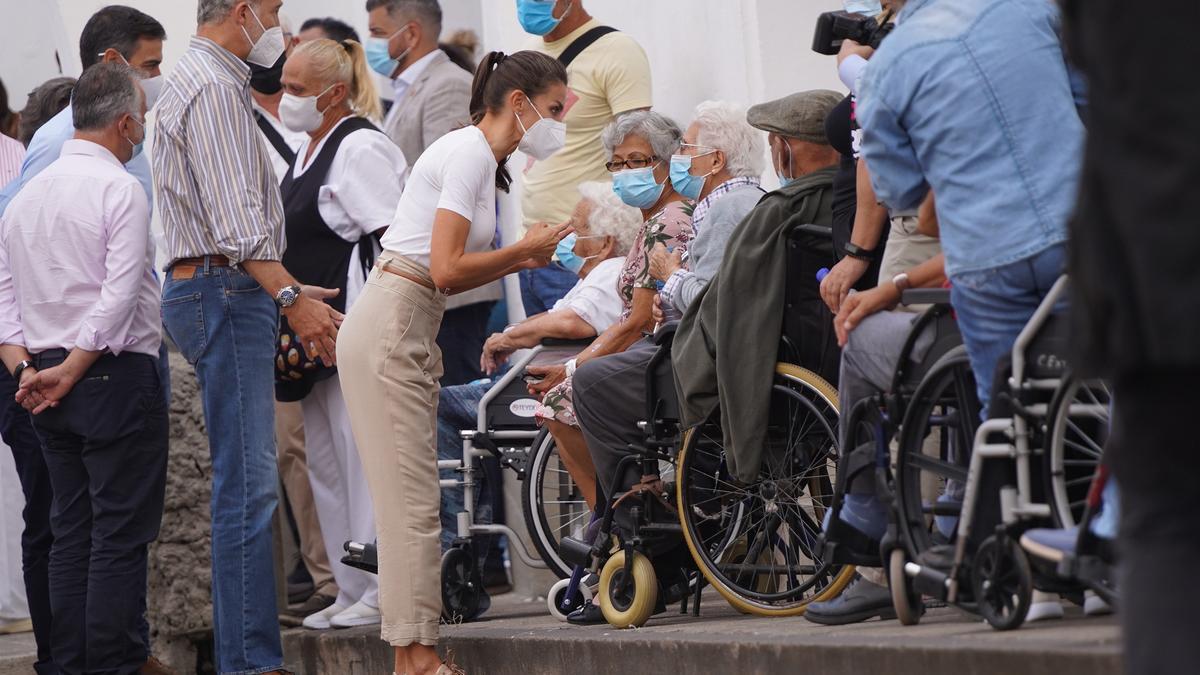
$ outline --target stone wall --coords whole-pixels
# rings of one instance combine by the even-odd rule
[[[170,411],[170,451],[167,475],[165,506],[160,534],[149,553],[149,580],[148,613],[155,653],[181,674],[196,672],[196,642],[206,641],[212,627],[210,531],[210,507],[212,468],[198,383],[193,370],[179,354],[171,353],[172,391]]]

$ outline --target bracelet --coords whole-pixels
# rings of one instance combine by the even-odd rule
[[[845,254],[851,257],[870,262],[875,260],[878,256],[878,250],[868,250],[849,242],[843,245],[843,250]]]
[[[573,358],[565,363],[565,373],[567,377],[572,377],[577,367],[577,359]]]

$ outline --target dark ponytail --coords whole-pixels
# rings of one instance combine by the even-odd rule
[[[488,112],[495,112],[502,109],[509,94],[516,89],[532,98],[542,94],[551,86],[557,83],[567,84],[566,68],[556,59],[540,52],[522,51],[507,55],[497,50],[487,54],[478,66],[473,80],[470,112],[472,124],[479,124]],[[496,176],[497,189],[507,192],[512,182],[505,160],[498,165]]]

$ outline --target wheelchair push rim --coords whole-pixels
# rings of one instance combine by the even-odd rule
[[[836,597],[855,575],[854,567],[824,564],[819,546],[823,518],[832,501],[836,457],[837,395],[831,385],[810,371],[790,364],[778,364],[772,392],[772,417],[759,480],[747,486],[731,478],[724,461],[718,410],[708,422],[686,432],[681,446],[677,470],[679,485],[676,496],[684,537],[695,563],[707,580],[736,610],[762,616],[801,615],[809,603]]]
[[[1055,394],[1051,403],[1046,438],[1047,486],[1056,526],[1065,529],[1078,525],[1082,520],[1086,506],[1088,491],[1102,456],[1108,435],[1111,401],[1111,393],[1107,384],[1099,380],[1082,380],[1074,376],[1068,376]]]

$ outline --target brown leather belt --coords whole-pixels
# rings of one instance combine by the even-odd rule
[[[232,262],[223,255],[214,255],[179,259],[170,267],[170,278],[174,280],[185,280],[194,278],[197,271],[203,270],[205,266],[222,268],[233,266]]]
[[[433,284],[428,281],[402,271],[395,270],[384,264],[382,264],[378,267],[383,271],[399,277],[430,290],[436,291],[438,290]]]

